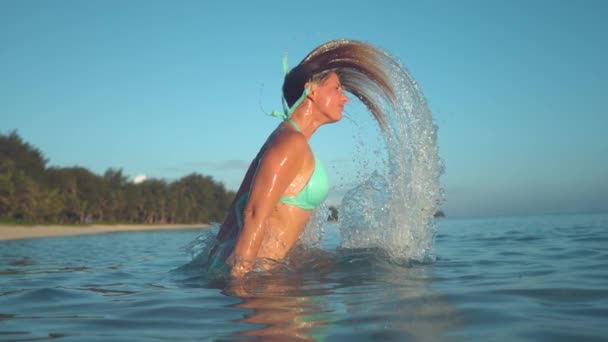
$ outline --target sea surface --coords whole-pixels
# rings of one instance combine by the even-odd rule
[[[251,275],[240,283],[211,279],[193,262],[192,243],[206,231],[194,229],[141,232],[127,232],[0,242],[0,341],[198,341],[267,340],[278,341],[301,340],[348,341],[608,341],[608,214],[468,219],[441,219],[437,221],[432,258],[423,262],[395,262],[378,249],[342,249],[338,224],[326,224],[321,249],[297,251],[289,267],[273,273]]]

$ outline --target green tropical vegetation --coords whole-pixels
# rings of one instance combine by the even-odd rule
[[[40,150],[23,140],[15,130],[7,134],[0,134],[0,222],[70,224],[105,223],[154,224],[181,224],[214,222],[222,220],[234,196],[234,192],[226,190],[223,184],[214,181],[212,177],[194,173],[171,182],[161,179],[150,179],[137,184],[130,182],[120,169],[109,169],[102,175],[98,175],[83,167],[47,167],[48,161]]]

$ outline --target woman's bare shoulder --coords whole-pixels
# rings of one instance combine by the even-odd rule
[[[299,132],[293,130],[287,129],[279,129],[274,136],[268,150],[276,150],[277,152],[294,153],[300,154],[304,153],[310,149],[307,140],[305,136]]]

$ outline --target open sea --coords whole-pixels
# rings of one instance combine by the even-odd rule
[[[469,219],[441,219],[437,221],[432,259],[424,262],[395,263],[379,249],[343,249],[337,224],[326,225],[321,248],[299,253],[291,268],[268,274],[253,275],[238,283],[209,279],[193,260],[190,244],[205,231],[197,229],[117,233],[8,241],[0,242],[0,341],[202,341],[265,340],[374,341],[608,341],[608,214]]]

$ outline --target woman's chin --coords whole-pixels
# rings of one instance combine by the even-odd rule
[[[340,113],[329,116],[330,122],[330,123],[334,123],[340,121],[342,118],[342,114],[340,111]]]

